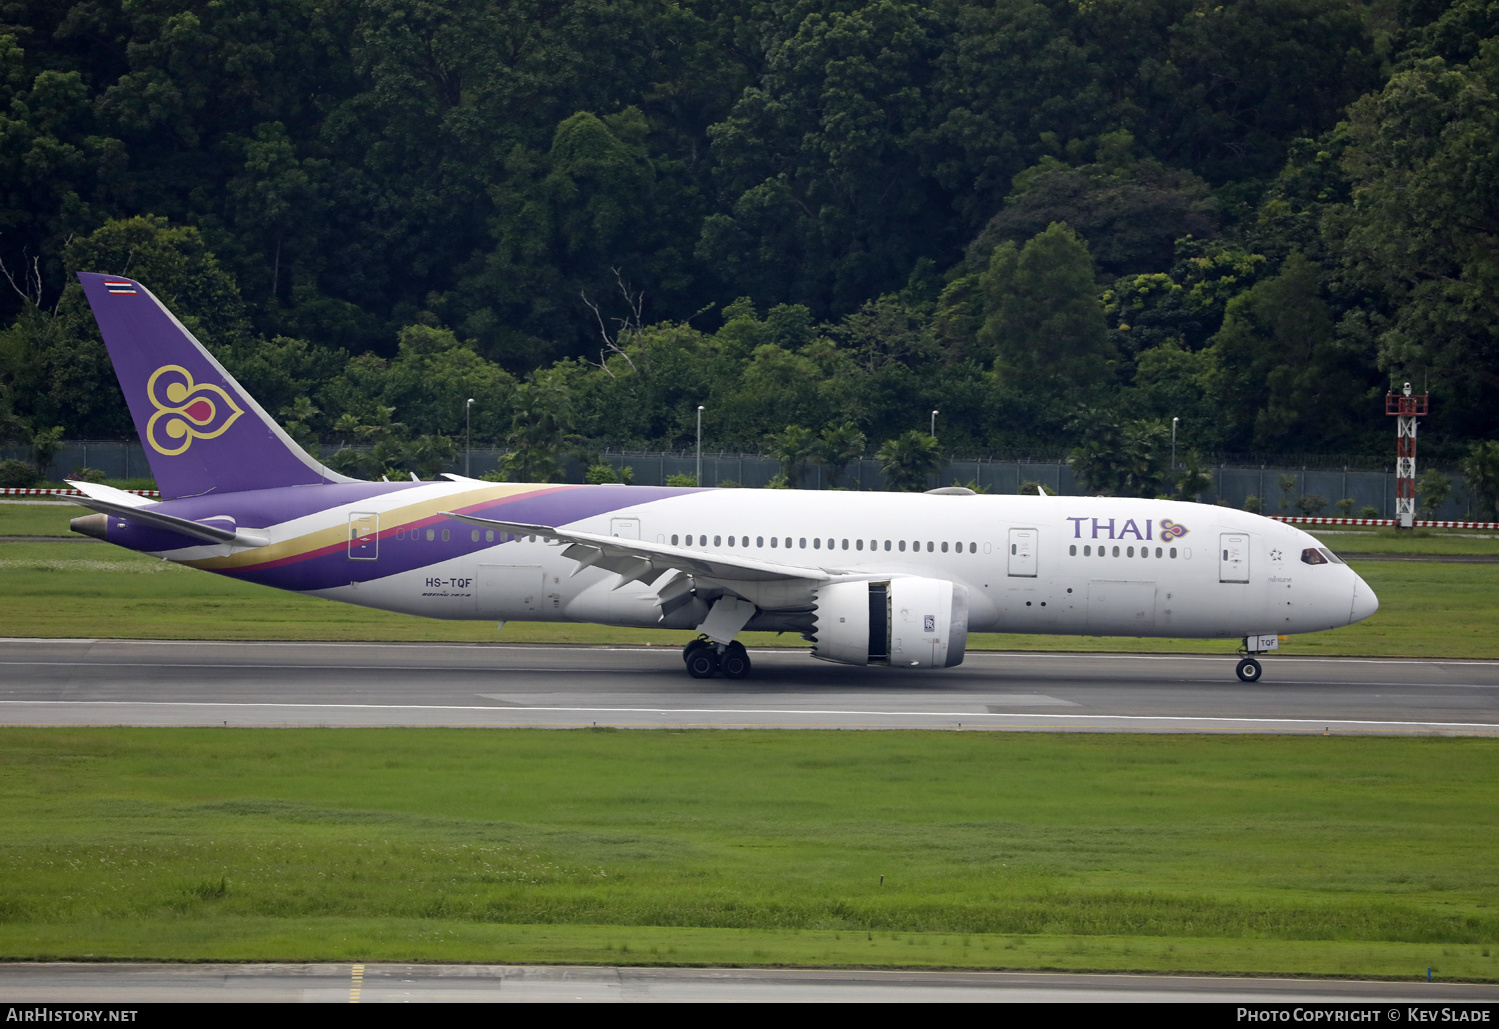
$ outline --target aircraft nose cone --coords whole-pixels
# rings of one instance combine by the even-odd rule
[[[1378,598],[1373,591],[1363,579],[1355,574],[1355,583],[1353,591],[1349,624],[1353,624],[1368,618],[1378,610],[1379,604]]]

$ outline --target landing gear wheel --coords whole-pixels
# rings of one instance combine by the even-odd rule
[[[751,662],[746,650],[742,643],[735,641],[730,643],[720,659],[720,669],[725,678],[737,680],[747,678],[751,671]]]
[[[689,643],[684,647],[683,656],[684,663],[690,663],[693,654],[701,650],[706,647],[711,649],[713,645],[709,640],[703,637],[699,637]]]
[[[686,660],[687,671],[693,678],[702,679],[712,678],[718,673],[720,665],[719,656],[714,648],[710,645],[697,648],[687,655]]]
[[[1248,683],[1258,682],[1262,674],[1262,666],[1255,658],[1245,658],[1238,663],[1236,670],[1239,680]]]

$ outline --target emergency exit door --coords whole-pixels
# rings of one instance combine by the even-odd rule
[[[378,551],[378,513],[350,513],[348,525],[348,557],[353,560],[376,560]]]

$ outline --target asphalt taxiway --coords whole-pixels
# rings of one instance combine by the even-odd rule
[[[1266,659],[1263,680],[1247,685],[1234,678],[1232,657],[973,652],[958,668],[933,671],[852,668],[816,662],[803,650],[753,650],[754,674],[749,680],[693,680],[685,674],[678,650],[658,647],[557,647],[510,645],[266,643],[0,639],[0,725],[461,726],[525,727],[909,729],[1051,731],[1499,735],[1499,662],[1281,657]]]

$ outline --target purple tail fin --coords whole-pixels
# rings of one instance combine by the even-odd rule
[[[163,499],[278,487],[354,481],[325,467],[296,444],[243,389],[188,330],[143,285],[123,277],[80,272],[78,277],[91,305]]]

